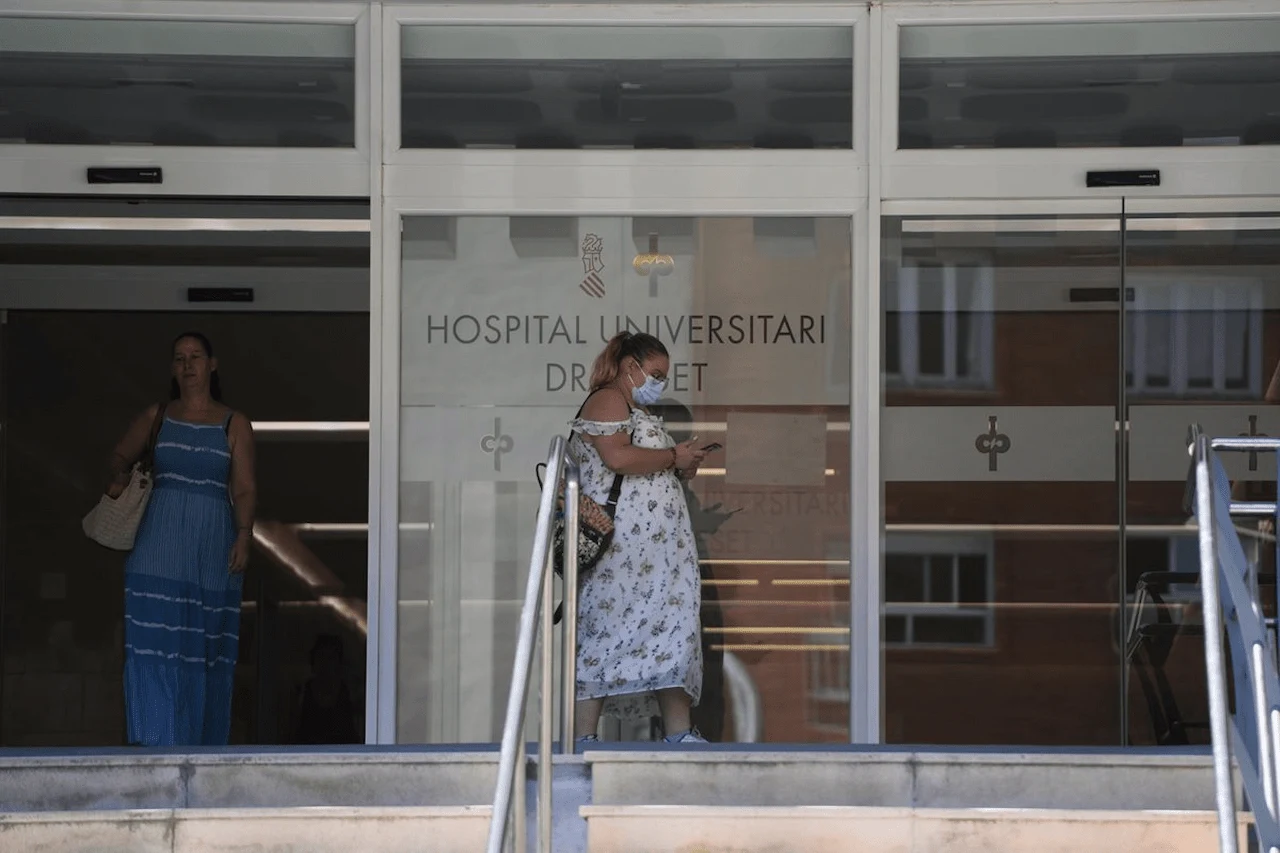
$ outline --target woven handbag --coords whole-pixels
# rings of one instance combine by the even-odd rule
[[[155,443],[162,425],[166,406],[162,404],[152,425],[147,444],[141,457],[131,469],[129,482],[119,496],[114,499],[104,493],[96,506],[83,518],[82,526],[85,533],[92,540],[110,549],[124,551],[132,550],[137,532],[147,507],[153,487],[153,472]]]
[[[577,565],[578,578],[580,583],[596,565],[612,543],[614,532],[614,517],[621,490],[623,477],[615,473],[607,503],[602,505],[584,494],[579,494],[579,523]],[[561,484],[552,536],[553,567],[556,573],[563,576],[564,562],[565,528],[563,484]],[[545,463],[537,466],[538,481],[541,487]]]

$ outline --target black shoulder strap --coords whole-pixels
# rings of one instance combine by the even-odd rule
[[[149,472],[153,469],[155,448],[165,418],[168,402],[163,400],[158,406],[157,412],[151,426],[141,461],[144,470]]]
[[[623,475],[619,474],[615,475],[607,501],[604,507],[605,511],[611,519],[615,517],[617,505],[619,499],[623,481]]]
[[[223,425],[224,433],[229,436],[229,432],[231,424],[235,416],[235,412],[233,409],[228,415]]]

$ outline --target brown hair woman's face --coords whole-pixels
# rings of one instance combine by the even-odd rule
[[[645,378],[650,376],[665,383],[670,367],[669,356],[658,354],[649,357],[639,362],[639,372],[644,375],[638,379],[643,384]]]
[[[193,338],[182,338],[175,344],[173,353],[172,374],[182,388],[198,388],[207,387],[211,376],[217,365],[216,360],[210,357],[201,343]]]

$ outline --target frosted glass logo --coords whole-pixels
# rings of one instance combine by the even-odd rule
[[[604,282],[598,274],[605,268],[602,261],[603,243],[601,238],[594,234],[587,234],[583,240],[582,249],[582,260],[584,268],[584,277],[579,287],[588,295],[597,298],[603,298],[605,294]]]
[[[989,470],[993,472],[998,470],[998,455],[1008,452],[1011,447],[1011,441],[1009,437],[998,430],[998,418],[994,416],[988,416],[989,428],[987,432],[978,435],[975,441],[975,446],[978,452],[988,456]]]
[[[483,452],[494,455],[494,470],[500,472],[502,455],[509,452],[513,449],[514,443],[512,436],[502,433],[501,418],[495,418],[493,433],[483,436],[480,442],[480,446]]]

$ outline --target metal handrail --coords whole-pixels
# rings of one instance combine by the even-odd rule
[[[1261,514],[1262,505],[1231,501],[1231,485],[1216,451],[1280,451],[1280,438],[1209,438],[1194,426],[1190,435],[1192,441],[1195,511],[1199,525],[1200,566],[1216,804],[1221,852],[1238,852],[1238,835],[1231,765],[1233,746],[1247,800],[1254,813],[1254,828],[1262,850],[1280,852],[1280,673],[1257,588],[1256,566],[1249,563],[1231,519],[1233,513]],[[1224,637],[1230,648],[1232,672],[1236,694],[1235,715],[1229,714]],[[1274,518],[1277,505],[1270,503],[1269,514]]]
[[[525,777],[526,749],[524,736],[525,714],[537,629],[541,623],[540,721],[538,741],[538,850],[550,853],[552,834],[552,753],[554,718],[554,630],[552,612],[554,584],[552,536],[558,511],[564,514],[564,624],[562,750],[567,754],[573,751],[576,649],[576,576],[579,518],[580,470],[567,451],[567,441],[558,435],[551,443],[545,479],[542,487],[525,595],[520,617],[516,652],[502,738],[486,853],[502,853],[512,822],[514,846],[518,853],[526,851]],[[562,508],[557,507],[563,481],[565,498]]]

